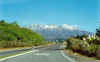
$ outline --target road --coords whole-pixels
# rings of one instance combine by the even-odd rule
[[[23,48],[19,49],[16,49],[12,50],[14,49],[5,51],[0,51],[0,56],[3,56],[9,54],[13,54],[11,55],[21,52],[28,51],[32,49],[33,48]]]
[[[37,52],[32,52],[27,54],[22,55],[15,57],[2,61],[0,62],[72,62],[72,60],[68,57],[65,58],[63,54],[61,52],[61,48],[60,50],[59,45],[51,45],[53,46],[49,46],[44,48],[37,49]],[[34,49],[32,50],[34,51]],[[36,49],[35,48],[35,50],[36,50]],[[74,62],[74,61],[73,60],[73,62]]]

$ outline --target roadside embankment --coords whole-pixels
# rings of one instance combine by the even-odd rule
[[[79,62],[100,62],[100,60],[96,60],[96,58],[94,57],[88,57],[80,54],[76,52],[71,51],[73,50],[68,49],[64,49],[64,53],[68,55],[68,56],[73,58],[74,59]]]

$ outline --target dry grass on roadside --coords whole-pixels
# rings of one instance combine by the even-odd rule
[[[71,51],[73,50],[68,49],[64,49],[64,52],[70,55],[70,56],[74,56],[76,58],[80,59],[84,59],[92,61],[92,60],[96,60],[96,58],[94,57],[88,57],[76,52]]]

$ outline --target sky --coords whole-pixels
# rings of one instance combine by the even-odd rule
[[[29,24],[57,24],[59,25],[64,24],[68,24],[74,26],[76,26],[78,29],[83,30],[89,31],[91,32],[95,32],[96,28],[98,27],[100,23],[99,18],[100,10],[99,12],[100,8],[100,3],[99,5],[100,1],[98,0],[0,0],[0,20],[3,20],[1,19],[8,21],[6,22],[11,22],[15,21],[21,26],[25,26]]]

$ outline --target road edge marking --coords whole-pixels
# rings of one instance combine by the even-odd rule
[[[15,57],[24,55],[30,53],[40,51],[38,50],[34,50],[20,54],[15,55],[4,58],[0,59],[0,61],[2,61],[13,58]]]
[[[77,62],[73,59],[72,59],[66,55],[65,55],[63,51],[60,51],[63,57],[67,59],[72,62]]]

